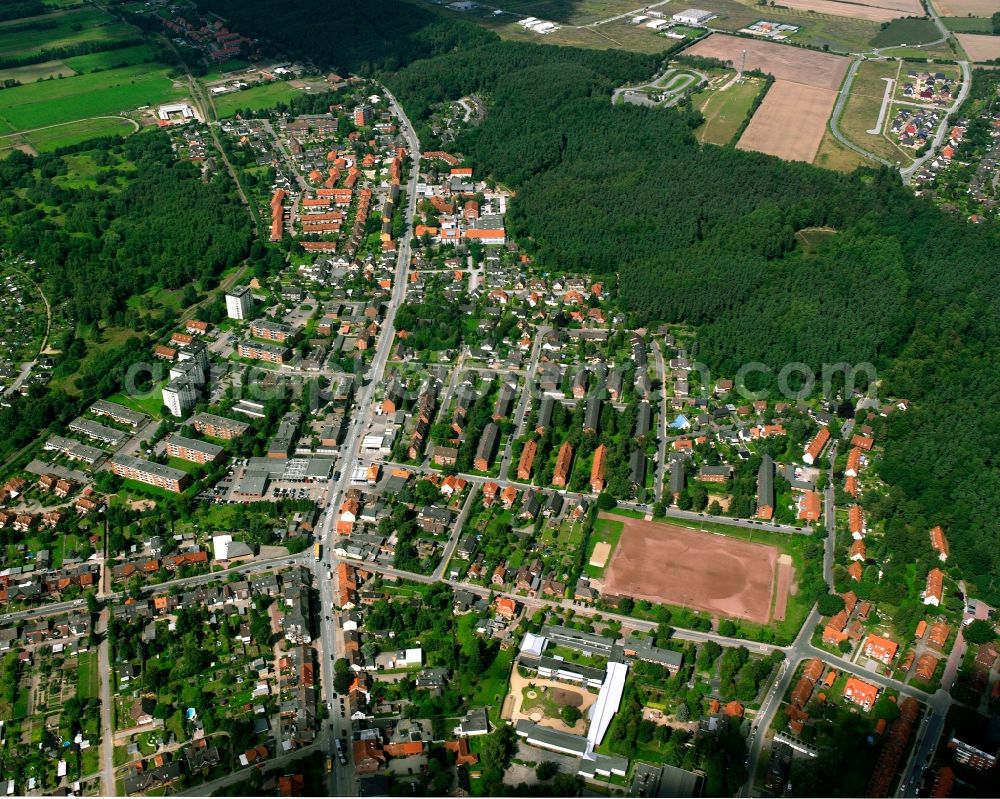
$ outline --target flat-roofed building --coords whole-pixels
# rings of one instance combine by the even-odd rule
[[[124,424],[130,427],[137,428],[146,422],[150,418],[145,414],[131,409],[123,405],[105,400],[97,400],[90,407],[90,412],[98,416],[106,416],[119,423]]]
[[[224,449],[215,444],[185,437],[174,433],[166,440],[166,450],[170,456],[199,464],[213,463],[219,460],[224,454]]]
[[[257,319],[251,323],[250,331],[253,337],[278,342],[283,342],[292,337],[293,333],[292,328],[286,325],[270,321],[266,319]]]
[[[90,420],[78,417],[69,424],[69,429],[95,440],[100,441],[113,447],[118,447],[128,439],[128,434],[114,428],[109,427]]]
[[[189,424],[200,434],[223,440],[229,440],[240,437],[250,428],[251,424],[208,413],[200,413],[189,419]]]
[[[131,479],[176,493],[180,493],[189,482],[189,475],[183,471],[167,466],[135,457],[124,455],[118,455],[111,459],[111,469],[114,474],[125,479]]]
[[[185,374],[171,379],[161,390],[163,403],[174,417],[183,418],[188,414],[197,402],[198,394],[196,386]]]
[[[282,346],[252,341],[243,341],[238,344],[238,353],[240,357],[274,363],[283,364],[288,356],[288,349]]]
[[[227,316],[231,319],[240,320],[244,320],[252,313],[254,302],[250,288],[246,286],[239,286],[226,294],[226,298]]]

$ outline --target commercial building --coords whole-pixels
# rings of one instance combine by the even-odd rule
[[[226,294],[226,298],[227,316],[232,319],[239,320],[245,320],[252,312],[254,305],[254,301],[249,287],[245,286],[241,286],[235,288]]]
[[[677,23],[696,26],[700,26],[717,16],[713,12],[700,9],[690,8],[676,14],[672,15],[672,20]]]

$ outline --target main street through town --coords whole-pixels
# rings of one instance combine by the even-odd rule
[[[315,580],[319,588],[321,608],[322,674],[322,698],[329,710],[331,720],[327,732],[330,753],[337,737],[347,744],[350,739],[350,719],[342,712],[333,688],[333,664],[343,653],[343,642],[335,607],[331,571],[335,563],[332,553],[334,540],[336,511],[341,503],[350,483],[351,465],[358,461],[362,436],[362,421],[371,404],[375,389],[382,379],[395,334],[394,317],[405,296],[407,274],[410,258],[410,238],[416,207],[420,152],[418,139],[409,119],[392,94],[385,90],[391,111],[399,121],[401,131],[407,143],[411,162],[409,179],[406,189],[407,204],[405,212],[404,234],[400,236],[393,290],[380,333],[377,350],[357,396],[357,406],[360,410],[347,432],[341,450],[340,475],[329,495],[328,504],[317,533],[317,540],[322,544],[326,560],[313,562]],[[349,759],[346,768],[336,761],[329,783],[330,796],[354,796],[358,792],[352,765]]]

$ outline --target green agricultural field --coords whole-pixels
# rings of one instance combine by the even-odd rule
[[[726,145],[730,143],[744,121],[761,89],[763,83],[759,78],[745,80],[742,84],[732,84],[724,90],[702,91],[692,98],[693,105],[699,109],[705,118],[705,123],[696,131],[699,141],[719,145]]]
[[[127,119],[113,118],[99,118],[77,121],[18,135],[40,153],[74,145],[96,138],[114,135],[127,136],[137,131],[135,125]]]
[[[46,50],[89,42],[113,41],[138,36],[137,30],[129,25],[118,21],[105,12],[91,6],[80,9],[54,12],[43,16],[9,21],[0,24],[0,57],[16,58],[33,55]]]
[[[256,86],[245,90],[222,95],[214,99],[217,114],[220,119],[233,116],[238,109],[262,110],[272,107],[279,102],[286,101],[300,94],[300,90],[295,88],[287,82],[280,81]]]
[[[0,69],[0,83],[10,80],[15,80],[23,84],[30,83],[51,78],[70,77],[76,74],[76,70],[70,67],[65,61],[54,60],[21,67],[13,67],[5,69]]]
[[[940,33],[932,21],[928,19],[900,18],[891,21],[874,36],[871,42],[872,46],[880,48],[911,44],[919,44],[933,41],[940,38]]]
[[[58,80],[47,81],[0,91],[0,119],[14,130],[28,130],[103,115],[113,115],[142,106],[159,104],[185,96],[185,88],[178,84],[176,88],[165,67],[155,68],[139,65]]]
[[[993,34],[992,22],[989,18],[975,17],[942,17],[941,19],[947,29],[954,32],[964,33]]]
[[[64,63],[79,73],[84,73],[124,66],[130,66],[155,60],[154,48],[147,44],[142,44],[125,48],[78,56],[66,59]]]

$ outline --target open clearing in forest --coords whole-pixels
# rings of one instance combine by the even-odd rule
[[[658,522],[626,518],[622,535],[603,582],[603,593],[687,607],[719,615],[762,623],[769,622],[779,552],[777,547]]]

